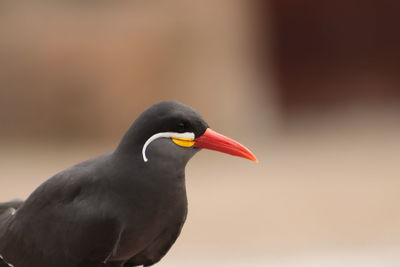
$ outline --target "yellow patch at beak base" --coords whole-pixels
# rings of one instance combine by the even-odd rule
[[[193,139],[185,138],[172,138],[172,141],[176,144],[183,147],[190,147],[194,146],[195,142]]]

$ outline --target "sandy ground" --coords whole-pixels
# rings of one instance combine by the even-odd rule
[[[188,219],[181,236],[171,251],[158,266],[275,266],[279,267],[318,266],[400,266],[400,173],[399,160],[400,156],[399,127],[384,128],[364,127],[359,129],[337,128],[314,133],[298,131],[289,135],[269,136],[254,138],[245,137],[239,138],[258,155],[260,163],[256,164],[217,153],[203,151],[190,162],[187,169],[187,183],[190,209]],[[0,151],[0,201],[18,197],[25,198],[36,186],[56,172],[75,163],[112,149],[111,144],[31,144],[6,142]]]

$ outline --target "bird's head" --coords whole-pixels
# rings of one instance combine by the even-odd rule
[[[213,150],[248,159],[257,162],[257,159],[251,151],[236,141],[216,132],[212,130],[200,115],[190,107],[175,101],[163,101],[152,106],[143,112],[132,125],[124,137],[118,149],[121,151],[129,151],[136,154],[140,152],[141,160],[146,163],[153,161],[163,162],[170,160],[186,163],[194,154],[202,148]]]

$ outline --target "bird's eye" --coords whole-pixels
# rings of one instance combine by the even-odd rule
[[[186,128],[186,124],[183,122],[179,122],[177,125],[179,129],[185,130],[184,129]]]

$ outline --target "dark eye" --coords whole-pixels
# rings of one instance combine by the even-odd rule
[[[187,128],[187,124],[184,122],[179,122],[177,125],[178,129],[181,130],[185,130]]]

